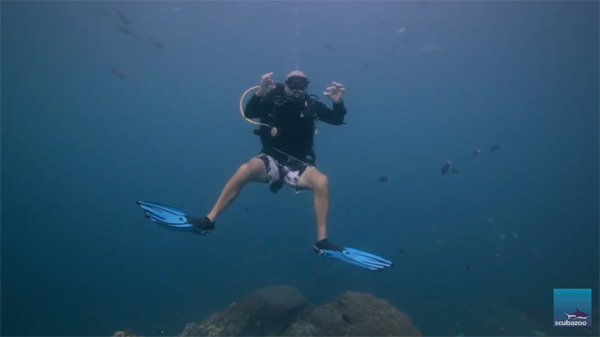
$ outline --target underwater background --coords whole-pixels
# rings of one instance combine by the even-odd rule
[[[109,335],[128,327],[144,335],[179,334],[187,322],[197,321],[263,286],[285,284],[295,286],[313,303],[327,302],[346,290],[372,293],[398,307],[423,335],[598,335],[599,291],[599,33],[599,2],[290,2],[23,2],[1,1],[1,335]],[[145,219],[135,200],[159,201],[201,216],[208,212],[232,173],[260,150],[259,140],[238,110],[241,93],[258,83],[262,74],[272,71],[277,82],[298,67],[310,78],[309,91],[331,106],[322,93],[332,80],[345,84],[346,125],[334,126],[321,123],[315,139],[318,168],[330,178],[329,238],[337,244],[363,249],[394,261],[395,267],[377,273],[314,255],[311,247],[316,238],[311,192],[294,193],[288,186],[273,195],[265,184],[250,184],[217,221],[217,230],[206,236],[171,232]],[[592,288],[593,328],[552,328],[554,288]],[[440,167],[449,160],[460,173],[440,175]]]

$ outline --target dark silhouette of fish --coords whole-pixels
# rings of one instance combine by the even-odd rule
[[[497,151],[501,148],[500,145],[496,144],[495,144],[494,145],[490,147],[489,151],[491,152],[495,152]]]
[[[121,12],[115,8],[113,8],[114,12],[115,12],[122,23],[126,25],[129,25],[129,19]]]
[[[444,175],[448,173],[450,169],[451,165],[451,162],[447,162],[445,163],[444,163],[441,169],[441,174]]]
[[[113,66],[111,66],[111,70],[114,75],[120,79],[124,80],[125,79],[128,77],[120,70]]]
[[[473,151],[472,155],[475,156],[480,155],[478,154],[482,151],[479,149],[477,149]]]
[[[468,265],[466,267],[466,271],[469,272],[471,267],[472,266]]]
[[[335,49],[334,45],[330,44],[324,44],[323,47],[325,50],[332,51],[332,52],[336,50]]]
[[[458,174],[458,170],[451,165],[453,164],[449,161],[445,162],[447,163],[444,163],[441,169],[441,174],[444,175],[448,173],[449,172],[451,172],[455,174]]]
[[[341,316],[344,321],[349,324],[353,324],[352,323],[348,315],[344,314],[341,315],[343,316]]]
[[[390,180],[390,177],[389,177],[385,175],[381,175],[378,180],[380,181],[378,182],[386,182]]]
[[[155,46],[157,48],[162,48],[163,46],[162,42],[161,42],[156,39],[152,37],[149,37],[148,40],[148,42]]]
[[[120,32],[126,35],[134,37],[135,39],[139,39],[139,37],[135,34],[131,32],[129,28],[121,26],[115,26]]]
[[[120,26],[115,26],[119,31],[126,35],[132,35],[131,30],[130,32],[129,28]]]

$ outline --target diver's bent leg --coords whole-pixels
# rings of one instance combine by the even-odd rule
[[[214,222],[216,218],[240,193],[246,183],[254,181],[259,182],[267,182],[267,176],[266,169],[262,160],[258,158],[253,158],[241,166],[229,180],[223,189],[212,210],[206,215],[210,220]]]
[[[308,188],[314,190],[314,212],[317,229],[317,241],[319,241],[326,238],[326,225],[329,202],[328,178],[317,169],[312,166],[306,169],[301,176],[298,182],[298,189]]]

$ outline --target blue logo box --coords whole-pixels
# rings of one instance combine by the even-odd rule
[[[592,293],[591,289],[554,289],[554,327],[592,327]]]

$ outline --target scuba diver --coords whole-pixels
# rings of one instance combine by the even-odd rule
[[[326,225],[329,202],[328,178],[316,168],[316,156],[314,152],[314,135],[317,131],[315,122],[320,121],[334,125],[344,124],[344,118],[347,112],[342,99],[345,89],[341,83],[333,82],[323,94],[332,100],[333,109],[318,101],[318,96],[309,95],[307,89],[310,82],[305,74],[297,69],[287,75],[284,83],[276,83],[272,78],[273,72],[264,74],[259,85],[248,90],[257,89],[246,105],[245,109],[241,109],[244,94],[240,103],[241,114],[249,121],[260,126],[254,133],[260,137],[262,148],[259,154],[240,166],[226,184],[211,211],[203,217],[194,217],[174,208],[160,204],[138,201],[138,205],[144,209],[146,217],[155,222],[173,228],[193,231],[199,234],[206,234],[215,229],[216,218],[239,194],[245,185],[250,182],[268,183],[271,192],[276,193],[286,184],[292,186],[296,191],[308,189],[314,191],[314,212],[317,230],[317,239],[313,247],[318,254],[325,257],[333,257],[348,263],[375,270],[393,266],[392,262],[375,255],[355,249],[337,246],[327,239]],[[260,122],[253,122],[250,118],[259,119]]]

